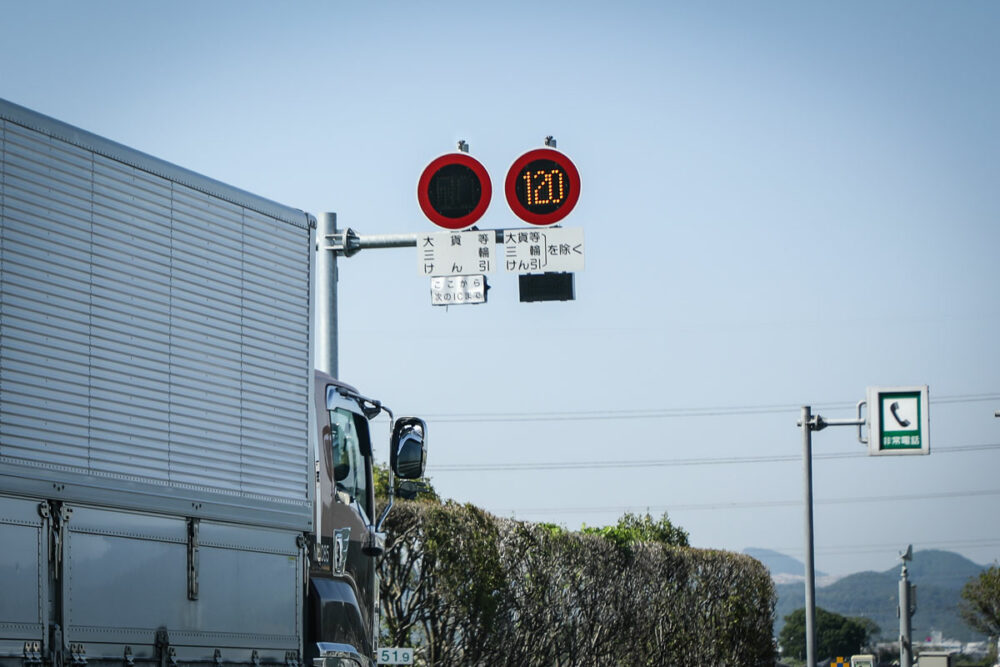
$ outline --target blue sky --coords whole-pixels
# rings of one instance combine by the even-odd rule
[[[401,412],[425,415],[431,424],[430,476],[443,495],[508,516],[575,526],[612,523],[624,511],[668,512],[697,546],[735,550],[762,546],[803,558],[800,405],[809,404],[824,417],[850,418],[868,386],[930,385],[932,455],[870,459],[851,428],[831,428],[814,435],[816,568],[834,573],[890,568],[903,547],[952,549],[984,564],[1000,558],[1000,418],[999,298],[1000,63],[1000,6],[990,2],[697,3],[219,2],[0,2],[0,97],[315,215],[336,210],[340,225],[365,234],[437,232],[417,206],[416,184],[423,167],[463,138],[490,173],[495,195],[480,228],[521,228],[501,195],[509,164],[552,134],[581,171],[579,206],[563,223],[586,231],[586,270],[577,275],[575,302],[520,304],[513,276],[493,274],[487,305],[432,308],[427,279],[417,275],[414,249],[368,250],[341,262],[341,377]]]

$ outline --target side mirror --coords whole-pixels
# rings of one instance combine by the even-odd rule
[[[426,425],[423,420],[415,417],[401,417],[394,423],[390,446],[390,466],[395,475],[403,479],[417,479],[423,476],[424,472],[426,456]]]

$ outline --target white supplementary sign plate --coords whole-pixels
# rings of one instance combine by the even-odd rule
[[[496,247],[494,230],[487,231],[470,231],[438,232],[419,235],[417,240],[418,260],[418,273],[423,276],[453,276],[494,273],[496,264]]]
[[[470,275],[468,276],[437,276],[431,278],[431,297],[432,305],[446,306],[453,305],[486,303],[487,297],[486,279],[484,275]]]
[[[523,274],[554,272],[576,272],[584,270],[584,237],[583,228],[550,227],[541,229],[504,230],[504,267],[507,272]]]

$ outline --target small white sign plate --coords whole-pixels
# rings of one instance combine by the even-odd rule
[[[431,297],[432,305],[443,306],[486,303],[487,297],[486,279],[484,275],[469,275],[465,276],[436,276],[431,278]]]
[[[504,230],[504,267],[507,272],[523,274],[554,272],[576,272],[584,270],[584,237],[583,228],[548,227],[539,229]]]
[[[413,656],[414,650],[411,648],[389,647],[380,647],[378,651],[377,662],[380,665],[409,665],[413,664]]]
[[[425,276],[453,276],[494,273],[496,264],[495,233],[492,229],[487,231],[462,231],[429,233],[420,235],[417,242],[419,274]]]

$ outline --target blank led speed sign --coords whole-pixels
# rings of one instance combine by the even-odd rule
[[[580,191],[580,178],[576,167],[568,157],[553,148],[542,148],[527,152],[515,161],[508,172],[505,184],[505,192],[508,203],[515,215],[528,223],[541,226],[552,225],[567,216],[577,203]]]
[[[485,212],[491,200],[492,188],[488,173],[481,163],[463,152],[444,155],[434,160],[425,168],[418,182],[418,201],[425,215],[437,225],[449,230],[461,230],[472,226]]]

